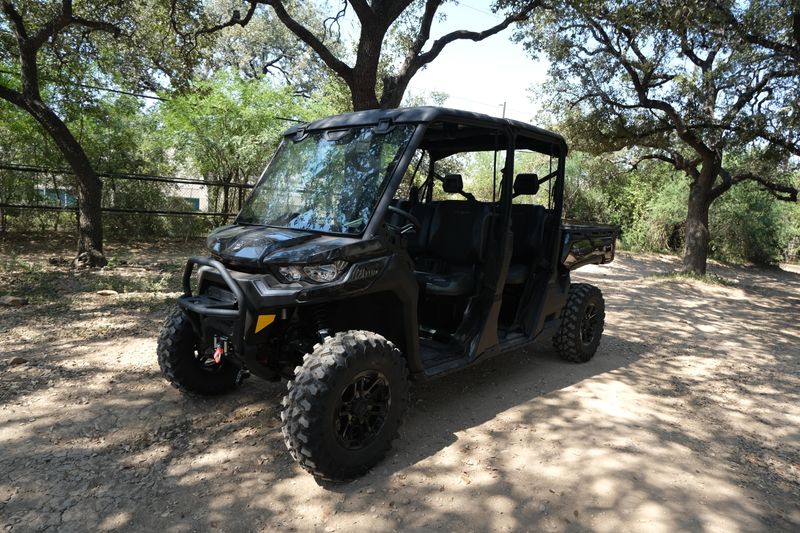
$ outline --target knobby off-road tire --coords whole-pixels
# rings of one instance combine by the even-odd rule
[[[589,361],[594,355],[598,347],[603,331],[605,314],[603,297],[599,288],[585,283],[570,284],[567,301],[561,313],[561,320],[559,328],[553,338],[554,347],[560,356],[567,361],[578,363]]]
[[[365,473],[383,458],[398,434],[398,430],[409,401],[408,373],[404,357],[393,344],[378,334],[366,331],[339,332],[315,347],[313,352],[304,356],[303,365],[295,368],[295,379],[288,383],[288,393],[283,399],[282,430],[286,445],[293,458],[306,470],[319,479],[338,482],[355,478]]]
[[[206,396],[218,395],[231,391],[241,383],[240,371],[236,366],[224,360],[219,364],[214,363],[210,356],[209,350],[202,350],[198,345],[198,339],[185,312],[177,307],[167,317],[159,335],[157,346],[158,361],[163,376],[175,387],[183,392]]]

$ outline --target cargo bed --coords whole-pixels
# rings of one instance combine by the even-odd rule
[[[561,236],[560,260],[563,265],[572,270],[588,264],[604,264],[613,261],[615,252],[615,243],[620,229],[616,226],[611,225],[562,223]]]

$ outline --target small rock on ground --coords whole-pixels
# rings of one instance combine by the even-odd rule
[[[27,298],[15,296],[8,295],[0,297],[0,305],[12,307],[17,307],[26,305],[29,303]]]
[[[114,296],[118,295],[118,291],[108,289],[105,289],[97,291],[97,294],[103,296]]]

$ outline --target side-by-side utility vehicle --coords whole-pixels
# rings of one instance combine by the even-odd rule
[[[269,380],[290,379],[282,410],[283,434],[291,455],[311,474],[324,480],[346,480],[361,475],[382,459],[396,435],[409,401],[409,381],[435,378],[544,339],[552,339],[557,352],[567,361],[586,362],[596,353],[604,325],[604,301],[598,287],[570,281],[570,271],[583,265],[608,263],[614,259],[616,228],[562,223],[566,143],[561,136],[518,121],[444,108],[424,107],[358,112],[329,117],[291,128],[233,223],[212,231],[207,240],[210,256],[189,258],[183,278],[183,295],[165,323],[158,340],[158,359],[165,378],[184,392],[209,396],[233,390],[250,374]]]

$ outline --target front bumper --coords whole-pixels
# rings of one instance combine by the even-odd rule
[[[245,341],[245,333],[248,324],[254,321],[253,313],[248,313],[247,299],[240,285],[222,263],[209,257],[192,257],[187,260],[183,275],[183,295],[178,298],[177,304],[187,312],[197,335],[206,346],[218,337],[224,338],[229,348],[225,355],[226,359],[243,369],[250,370],[267,379],[274,379],[276,375],[257,363],[258,345],[248,345]],[[216,284],[225,286],[232,296],[228,298],[216,298],[202,290],[205,277],[211,277]],[[191,279],[196,265],[204,268],[199,272],[198,294],[192,294]]]

